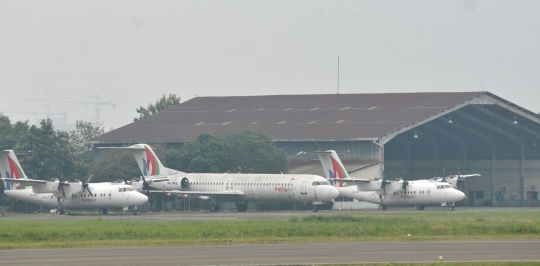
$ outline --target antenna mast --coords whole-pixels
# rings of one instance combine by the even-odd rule
[[[338,56],[338,79],[337,90],[337,94],[339,94],[339,54]]]

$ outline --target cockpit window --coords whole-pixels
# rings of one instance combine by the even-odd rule
[[[312,186],[317,186],[322,184],[318,181],[314,181],[312,184]]]
[[[449,185],[445,185],[445,188],[451,188],[451,186]]]
[[[320,185],[330,185],[329,182],[324,181],[320,183],[322,184]]]

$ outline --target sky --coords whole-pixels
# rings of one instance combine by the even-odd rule
[[[198,96],[230,96],[296,94],[333,94],[338,92],[338,55],[339,59],[339,93],[441,92],[460,91],[488,91],[534,112],[540,112],[540,15],[540,1],[481,1],[477,0],[421,1],[402,0],[398,1],[290,1],[255,1],[134,1],[86,0],[76,1],[0,1],[0,111],[15,121],[42,119],[46,113],[65,114],[70,124],[77,120],[92,121],[95,117],[94,103],[99,99],[100,118],[107,131],[129,124],[137,115],[136,108],[153,103],[164,94],[176,93],[183,102]]]

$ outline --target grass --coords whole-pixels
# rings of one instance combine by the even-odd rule
[[[390,213],[374,212],[357,214],[315,215],[279,220],[190,220],[107,220],[97,219],[87,220],[53,221],[0,220],[0,249],[18,249],[41,248],[137,246],[184,245],[239,244],[258,243],[300,243],[366,241],[436,241],[504,239],[540,239],[540,212],[484,212],[480,213],[438,212]]]

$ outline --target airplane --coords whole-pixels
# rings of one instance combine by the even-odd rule
[[[52,208],[56,208],[56,214],[65,214],[65,209],[99,209],[99,214],[107,214],[109,208],[131,208],[131,214],[136,215],[138,211],[136,206],[146,203],[149,200],[147,196],[136,191],[132,185],[112,183],[89,183],[91,176],[88,181],[68,182],[58,179],[54,181],[50,181],[31,179],[27,178],[13,150],[0,151],[0,178],[4,183],[5,189],[4,194],[9,197]]]
[[[372,180],[351,178],[345,169],[335,150],[328,150],[309,153],[301,152],[297,154],[318,154],[325,173],[328,180],[334,185],[336,185],[341,197],[347,197],[380,205],[378,210],[386,210],[388,206],[406,206],[415,205],[418,210],[423,210],[426,205],[438,205],[445,206],[450,202],[449,209],[453,211],[455,208],[455,202],[460,201],[466,198],[464,193],[452,187],[449,183],[437,181],[421,180],[408,181]],[[356,184],[352,186],[344,186],[344,184]]]
[[[476,174],[462,175],[458,173],[458,175],[450,175],[446,177],[435,177],[431,179],[429,179],[433,182],[445,182],[449,183],[452,187],[456,189],[460,189],[461,184],[463,184],[467,178],[477,177],[481,177],[481,175],[480,174]]]
[[[164,167],[150,146],[146,144],[137,144],[127,147],[101,147],[97,149],[122,149],[131,150],[143,175],[142,181],[131,182],[138,189],[154,193],[167,193],[182,197],[193,197],[211,201],[210,212],[219,212],[220,208],[219,201],[234,201],[239,212],[245,212],[250,201],[307,202],[313,202],[313,212],[317,212],[317,206],[334,199],[340,194],[325,178],[317,175],[275,174],[217,173],[187,173]],[[156,190],[151,192],[150,188]]]

